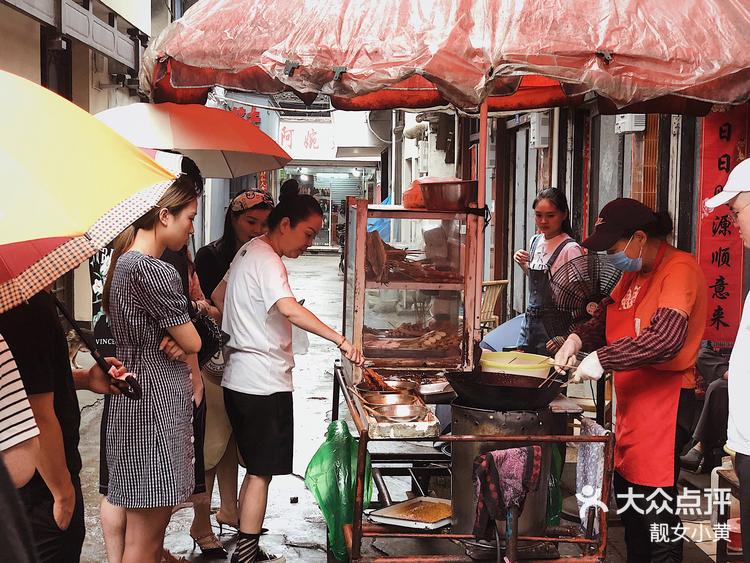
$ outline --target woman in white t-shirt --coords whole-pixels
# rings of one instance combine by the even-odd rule
[[[224,352],[226,363],[222,380],[226,408],[239,450],[245,461],[247,471],[240,494],[240,533],[234,560],[243,563],[265,560],[282,561],[260,550],[258,541],[265,513],[268,489],[272,476],[292,473],[293,444],[292,371],[294,365],[292,346],[292,325],[313,333],[334,343],[348,359],[357,364],[363,363],[362,352],[341,335],[318,319],[315,315],[297,302],[290,288],[282,257],[295,259],[310,247],[322,227],[323,213],[320,205],[312,196],[293,193],[281,193],[278,204],[268,216],[268,233],[252,240],[240,248],[224,278],[212,295],[213,302],[223,309],[222,328],[230,337]]]
[[[529,296],[527,308],[518,343],[519,348],[527,352],[548,355],[547,343],[551,337],[568,335],[549,335],[542,321],[540,313],[543,308],[553,305],[550,281],[551,276],[564,264],[570,260],[583,254],[582,248],[572,237],[572,227],[570,222],[568,204],[564,193],[556,188],[549,188],[539,192],[532,206],[535,213],[535,220],[538,233],[531,238],[528,251],[523,249],[516,251],[514,260],[529,278]]]

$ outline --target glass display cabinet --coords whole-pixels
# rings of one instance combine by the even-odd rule
[[[368,205],[367,200],[351,198],[347,203],[344,296],[344,332],[349,340],[362,348],[369,365],[381,371],[437,371],[445,369],[462,369],[473,364],[474,347],[479,338],[478,312],[481,289],[476,282],[476,241],[481,217],[467,212],[412,210],[398,206]],[[359,371],[344,361],[345,371],[355,382],[359,380]]]

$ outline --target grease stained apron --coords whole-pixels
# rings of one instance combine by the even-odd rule
[[[644,366],[638,369],[614,372],[614,386],[617,399],[617,412],[615,456],[615,470],[631,483],[653,487],[672,487],[674,483],[674,454],[678,407],[683,375],[679,372],[661,370],[651,366]],[[606,324],[606,339],[608,346],[623,337],[635,338],[638,334],[636,327],[636,313],[638,305],[649,290],[658,291],[658,289],[649,287],[652,276],[647,276],[638,288],[636,284],[639,277],[638,272],[624,273],[622,299],[608,306]],[[661,245],[652,274],[661,265],[667,246]]]

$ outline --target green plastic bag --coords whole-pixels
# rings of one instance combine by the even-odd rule
[[[347,422],[340,420],[329,423],[325,441],[313,456],[305,472],[305,485],[313,494],[322,512],[328,528],[330,549],[338,560],[347,560],[348,556],[344,540],[342,526],[352,522],[355,493],[358,441],[350,434]],[[363,508],[369,507],[372,493],[371,468],[371,460],[368,452],[366,459]]]

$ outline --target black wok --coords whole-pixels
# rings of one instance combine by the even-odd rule
[[[502,411],[515,410],[538,410],[547,407],[559,394],[563,381],[555,379],[547,380],[540,389],[539,385],[544,381],[537,377],[491,372],[474,371],[470,372],[450,371],[444,374],[458,396],[458,401],[464,406]]]

